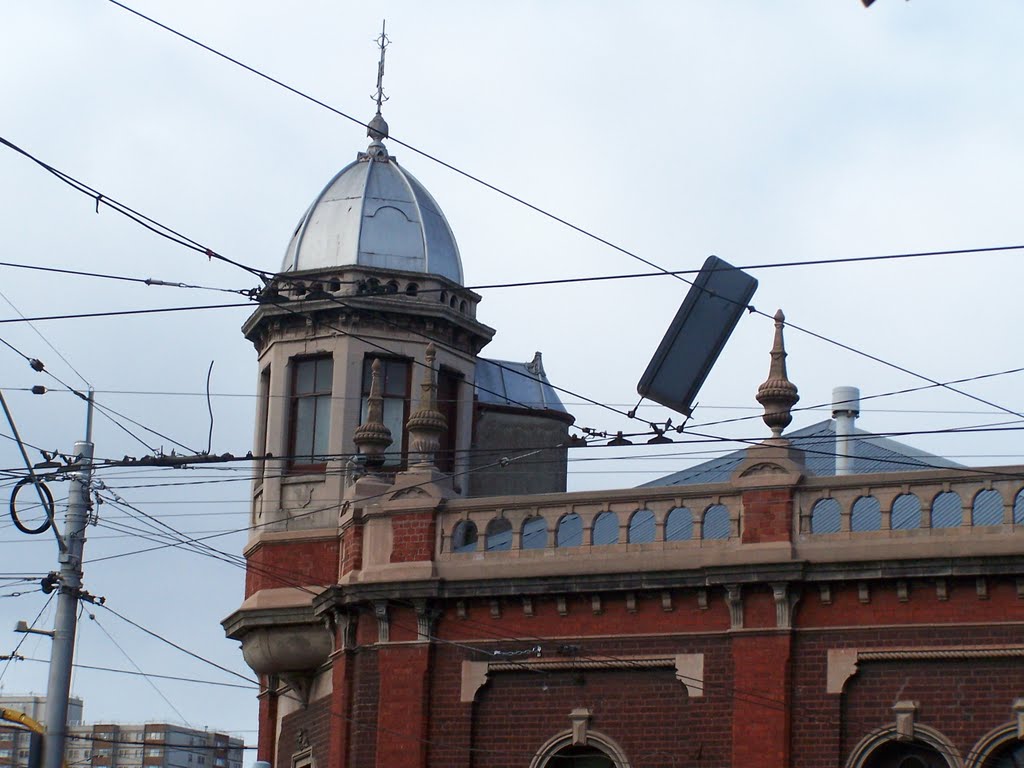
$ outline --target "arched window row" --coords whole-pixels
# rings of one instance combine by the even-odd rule
[[[577,513],[568,513],[558,519],[553,530],[549,530],[547,518],[539,516],[529,517],[522,522],[518,532],[518,549],[568,548],[582,546],[604,546],[622,543],[638,544],[695,540],[723,540],[731,538],[733,526],[728,508],[721,504],[711,504],[700,515],[685,506],[674,507],[667,512],[660,527],[654,511],[643,507],[623,517],[612,511],[602,512],[593,517],[589,529],[585,527],[583,518]],[[496,517],[489,521],[481,534],[475,521],[464,519],[455,524],[450,536],[450,551],[454,553],[505,551],[513,549],[516,537],[512,522],[504,517]]]
[[[940,529],[960,527],[966,522],[975,527],[1003,525],[1004,521],[1004,499],[999,490],[985,489],[975,494],[967,511],[959,494],[953,491],[940,492],[932,498],[929,506],[925,509],[920,498],[912,493],[901,494],[895,498],[889,511],[888,530],[906,530],[927,527]],[[885,522],[880,503],[876,497],[868,495],[857,498],[849,508],[849,531],[856,532],[883,530]],[[842,530],[843,509],[837,499],[823,498],[816,501],[810,511],[810,533],[815,534],[837,533]],[[1013,525],[1024,525],[1024,487],[1015,494],[1012,511]]]
[[[946,735],[930,727],[915,725],[915,737],[909,740],[899,738],[894,728],[882,728],[865,736],[854,748],[846,763],[849,768],[886,768],[891,765],[900,768],[950,768],[957,765],[966,768],[1012,768],[1024,764],[1024,743],[1017,736],[1017,722],[1012,722],[991,731],[970,748],[963,759]]]

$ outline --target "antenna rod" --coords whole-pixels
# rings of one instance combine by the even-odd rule
[[[377,115],[381,114],[382,103],[387,100],[383,90],[383,81],[386,51],[389,41],[385,33],[386,25],[386,19],[382,21],[382,30],[381,34],[377,40],[380,52],[377,79],[377,90],[375,98],[377,109]]]

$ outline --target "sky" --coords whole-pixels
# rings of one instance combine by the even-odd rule
[[[392,136],[667,270],[695,270],[713,253],[759,278],[753,305],[770,315],[781,307],[792,325],[787,331],[788,366],[804,407],[828,404],[833,386],[853,385],[869,396],[1019,368],[1021,249],[832,264],[764,265],[1020,245],[1024,172],[1021,33],[1024,7],[1014,1],[878,0],[869,11],[857,0],[477,3],[133,0],[128,5],[364,122],[373,115],[380,22],[387,18],[386,116]],[[5,0],[0,6],[0,136],[50,165],[235,261],[274,272],[299,217],[321,188],[368,143],[362,127],[206,52],[105,0]],[[100,414],[94,432],[97,457],[144,456],[153,449],[243,454],[252,447],[256,354],[239,330],[251,307],[23,322],[33,317],[246,302],[239,294],[28,270],[31,265],[242,291],[259,286],[252,274],[159,237],[64,184],[22,155],[0,145],[0,337],[78,391],[89,387],[135,437]],[[229,560],[245,546],[249,485],[244,465],[208,469],[103,469],[101,495],[130,504],[101,504],[86,544],[85,587],[119,615],[223,667],[248,675],[236,642],[225,639],[219,623],[242,601],[243,571]],[[478,319],[498,330],[484,356],[527,361],[540,349],[548,375],[580,426],[611,432],[647,429],[620,414],[637,404],[636,385],[685,293],[686,283],[664,276],[483,290]],[[72,683],[90,721],[169,721],[229,730],[255,744],[256,700],[244,681],[173,649],[101,607],[85,606],[76,658],[80,664],[195,678],[188,683],[79,668]],[[391,153],[429,189],[444,211],[459,243],[467,286],[650,272],[648,265],[392,142]],[[1021,373],[1010,373],[959,385],[989,405],[939,387],[865,401],[858,426],[970,465],[1020,464]],[[767,437],[753,394],[767,374],[773,327],[762,315],[746,315],[702,388],[690,428],[722,439]],[[0,384],[33,462],[41,449],[70,451],[85,429],[83,402],[6,347],[0,347]],[[636,486],[741,445],[723,440],[690,443],[678,434],[675,446],[577,450],[571,455],[569,489]],[[9,654],[23,637],[10,631],[19,619],[51,627],[54,609],[34,584],[11,580],[57,567],[53,535],[28,536],[0,521],[0,654]],[[48,638],[31,635],[17,651],[29,658],[0,668],[4,693],[45,692]],[[158,546],[140,537],[143,513],[191,536],[205,536],[223,555]],[[0,469],[20,471],[21,461],[7,423],[0,422]],[[655,423],[679,416],[648,402],[637,413]],[[828,417],[827,407],[795,413],[794,429]],[[212,440],[205,390],[211,360]],[[5,506],[15,475],[3,474],[0,489]],[[60,511],[68,485],[52,482]]]

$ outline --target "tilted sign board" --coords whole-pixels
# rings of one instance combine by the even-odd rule
[[[757,280],[715,256],[709,256],[679,309],[637,387],[640,395],[688,416],[692,413],[692,403],[757,288]]]

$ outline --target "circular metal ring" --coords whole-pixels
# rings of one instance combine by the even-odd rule
[[[12,492],[9,505],[10,515],[15,526],[24,533],[34,535],[43,533],[52,526],[54,518],[54,501],[51,493],[47,486],[40,480],[30,477],[26,477],[19,481],[15,486]],[[18,492],[26,485],[36,485],[43,495],[43,505],[46,516],[44,522],[36,528],[31,528],[23,524],[18,517],[16,502]]]

